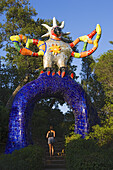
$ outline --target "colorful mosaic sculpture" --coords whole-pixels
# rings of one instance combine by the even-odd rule
[[[47,70],[49,76],[53,63],[57,65],[59,69],[62,72],[62,70],[63,68],[63,73],[60,74],[63,78],[65,75],[65,68],[67,67],[67,63],[69,59],[69,56],[66,54],[68,50],[68,55],[70,52],[70,56],[77,58],[82,58],[90,55],[96,50],[98,46],[98,42],[101,36],[101,28],[99,24],[97,24],[96,29],[89,34],[78,38],[73,42],[71,43],[67,43],[63,41],[63,35],[67,35],[70,34],[69,32],[63,33],[62,30],[64,27],[64,20],[61,25],[62,26],[57,26],[56,20],[54,16],[53,21],[53,26],[51,27],[46,24],[41,24],[48,29],[48,33],[42,36],[43,37],[51,37],[46,41],[42,41],[35,39],[27,39],[27,37],[23,35],[15,35],[10,37],[11,41],[13,41],[16,49],[23,55],[26,55],[36,57],[43,56],[43,65],[45,70]],[[79,43],[81,41],[85,42],[84,43],[83,51],[80,53],[78,53],[73,51],[73,47]],[[30,44],[34,44],[35,45],[39,48],[39,52],[37,52],[37,53],[30,50],[29,49]],[[91,44],[93,44],[93,48],[90,50],[86,51],[86,48],[88,43]],[[20,43],[24,43],[25,44],[25,48],[21,48]],[[96,38],[93,41],[92,38],[93,38],[95,34],[97,34]],[[73,78],[73,75],[70,76]]]
[[[101,35],[101,29],[98,24],[96,28],[92,33],[78,38],[73,42],[69,44],[64,42],[61,36],[69,34],[69,32],[64,34],[61,30],[64,26],[64,22],[62,22],[61,26],[57,26],[55,17],[53,19],[53,26],[51,27],[45,24],[43,24],[48,30],[47,34],[43,35],[43,37],[50,36],[49,40],[45,41],[46,42],[34,39],[27,39],[26,36],[20,35],[15,35],[10,37],[14,44],[16,49],[23,55],[27,55],[36,57],[43,56],[43,67],[48,71],[42,74],[35,80],[26,84],[26,85],[22,87],[15,97],[12,106],[9,123],[9,131],[8,140],[5,153],[11,153],[17,149],[17,150],[27,146],[32,143],[30,122],[34,105],[37,100],[48,97],[53,97],[62,99],[72,108],[75,118],[75,133],[81,134],[83,138],[87,132],[88,134],[89,126],[89,119],[88,105],[85,92],[81,86],[72,79],[73,75],[64,74],[66,69],[69,56],[67,56],[66,51],[68,50],[73,57],[80,58],[85,57],[93,53],[97,49],[99,40]],[[85,52],[77,53],[72,50],[72,48],[81,41],[85,42],[83,50]],[[58,74],[52,73],[50,71],[52,66],[54,62],[59,68]],[[39,53],[32,52],[29,48],[30,44],[36,45],[39,49]],[[90,51],[86,51],[87,43],[93,44],[94,46]],[[21,48],[20,43],[24,43],[26,48]],[[95,40],[92,40],[93,36],[97,33]]]

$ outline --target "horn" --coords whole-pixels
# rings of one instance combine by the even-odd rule
[[[65,32],[67,33],[62,33],[62,35],[69,35],[71,33],[69,32]]]
[[[62,30],[64,27],[64,21],[62,21],[61,26],[59,26]]]
[[[45,37],[49,37],[50,35],[49,31],[48,33],[45,34],[41,36],[42,38]]]
[[[57,18],[53,17],[53,27],[56,27],[57,26],[56,19]]]
[[[49,32],[51,29],[51,27],[46,24],[40,24],[43,26],[47,29],[48,29]]]

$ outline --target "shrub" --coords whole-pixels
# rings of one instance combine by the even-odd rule
[[[78,139],[82,136],[79,134],[75,134],[74,130],[75,128],[75,124],[72,124],[69,128],[70,133],[68,134],[70,135],[65,136],[65,140],[66,146],[70,141]]]
[[[95,142],[94,140],[87,140],[79,138],[80,139],[70,141],[67,145],[66,148],[66,161],[67,169],[70,170],[98,170],[96,169],[100,170],[113,169],[113,145],[112,148],[105,145],[103,147],[99,147]]]
[[[35,145],[31,145],[29,146],[19,150],[15,150],[12,154],[6,154],[8,155],[2,154],[0,157],[0,169],[3,170],[21,170],[19,169],[23,170],[27,169],[28,170],[42,170],[43,168],[43,149],[40,147]]]
[[[80,134],[71,133],[73,134],[70,136],[65,137],[65,141],[66,145],[72,141],[75,140],[79,139],[81,136]]]
[[[6,107],[1,105],[0,108],[0,142],[6,142],[8,130],[8,123],[9,115],[8,110],[5,108]]]
[[[90,132],[88,135],[87,137],[86,135],[86,139],[92,139],[96,140],[99,145],[102,146],[105,144],[111,143],[113,140],[113,118],[112,116],[108,119],[106,119],[105,123],[102,127],[98,125],[96,125],[92,127],[93,131],[94,132]]]

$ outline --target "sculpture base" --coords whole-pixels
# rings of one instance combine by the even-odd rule
[[[32,143],[30,125],[29,123],[31,120],[32,113],[35,102],[41,99],[53,97],[63,99],[72,108],[75,118],[75,133],[80,134],[81,134],[83,138],[87,132],[88,133],[89,126],[87,125],[89,124],[88,119],[88,110],[86,98],[86,95],[82,87],[69,76],[67,75],[63,78],[57,74],[56,73],[53,77],[51,73],[48,77],[46,72],[42,74],[35,80],[26,84],[26,85],[22,87],[15,97],[13,102],[9,120],[9,131],[8,140],[5,153],[10,153],[16,149],[20,149],[27,146]]]

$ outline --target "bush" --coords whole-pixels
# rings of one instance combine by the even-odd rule
[[[43,151],[41,147],[33,145],[31,145],[29,146],[19,150],[15,150],[12,154],[6,154],[8,155],[2,154],[0,157],[0,170],[21,170],[19,169],[23,170],[27,169],[28,170],[42,170],[43,168]]]
[[[102,127],[98,125],[93,126],[92,128],[93,132],[91,132],[87,135],[89,136],[86,136],[86,139],[93,139],[97,141],[98,145],[102,146],[106,144],[108,144],[112,142],[113,142],[113,118],[112,116],[108,119],[106,119],[104,125]]]
[[[0,142],[6,142],[7,139],[8,127],[9,114],[7,109],[5,108],[6,107],[1,105],[0,108]]]
[[[98,170],[106,170],[113,169],[113,146],[108,147],[107,145],[102,146],[104,147],[100,147],[95,143],[96,142],[92,140],[88,140],[82,139],[81,138],[79,139],[70,141],[67,145],[66,148],[66,159],[67,169],[70,170]]]
[[[65,137],[65,141],[66,145],[72,141],[75,140],[79,139],[81,136],[80,134],[71,133],[73,134],[70,136]]]
[[[75,124],[76,123],[72,124],[71,125],[69,128],[69,133],[70,131],[69,135],[65,136],[65,140],[66,146],[70,141],[74,140],[78,140],[77,139],[81,138],[82,135],[78,134],[75,134],[74,130],[75,128]]]

